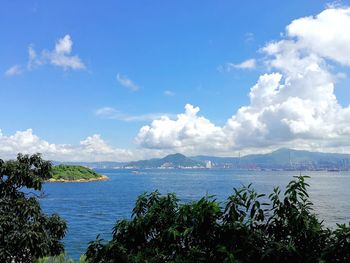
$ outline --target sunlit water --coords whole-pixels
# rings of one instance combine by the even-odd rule
[[[97,170],[111,179],[107,181],[84,183],[45,183],[44,190],[48,196],[40,201],[46,214],[57,213],[68,222],[68,232],[64,240],[66,252],[68,256],[76,259],[85,252],[89,241],[94,240],[98,234],[107,240],[111,238],[112,228],[117,220],[130,217],[137,196],[146,191],[153,191],[157,189],[162,193],[175,192],[182,202],[186,202],[199,199],[207,194],[216,196],[218,200],[224,202],[232,192],[233,187],[238,187],[244,184],[253,183],[254,188],[260,193],[270,194],[274,186],[284,187],[299,172],[255,171],[208,170],[145,170],[138,174],[134,174],[126,170]],[[345,223],[350,221],[350,172],[305,172],[301,174],[312,176],[308,181],[311,186],[309,193],[314,204],[315,212],[324,220],[326,225],[331,227],[338,223]]]

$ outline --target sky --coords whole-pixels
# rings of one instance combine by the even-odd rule
[[[350,153],[350,33],[350,1],[227,1],[132,1],[29,1],[4,0],[0,9],[0,159],[14,158],[17,153],[42,153],[45,158],[63,161],[125,161],[157,157],[179,152],[190,156],[201,155],[234,156],[260,152],[267,152],[283,147],[316,151]]]

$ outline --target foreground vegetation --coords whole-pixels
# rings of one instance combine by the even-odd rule
[[[307,177],[299,176],[289,183],[283,196],[279,188],[275,188],[273,192],[268,196],[256,193],[250,185],[234,191],[223,207],[216,201],[214,196],[205,197],[196,202],[181,205],[174,194],[162,196],[157,192],[141,194],[136,203],[131,220],[122,220],[117,223],[113,231],[113,239],[106,243],[99,239],[91,243],[86,253],[87,259],[91,262],[350,262],[350,227],[339,224],[337,229],[333,231],[324,227],[322,223],[313,212],[307,191],[308,184],[304,181]]]
[[[45,257],[39,259],[34,262],[37,263],[88,263],[87,259],[86,261],[86,256],[84,255],[81,256],[78,261],[74,261],[73,259],[66,259],[65,254],[61,254],[57,256]]]
[[[77,165],[68,165],[60,164],[62,165],[54,166],[52,169],[52,179],[57,180],[75,181],[80,180],[91,180],[103,178],[100,174],[97,173],[93,170],[86,167],[81,166]]]
[[[350,226],[340,225],[334,230],[326,228],[313,212],[307,191],[306,177],[298,176],[288,184],[283,195],[278,187],[268,196],[256,193],[251,185],[233,190],[233,194],[223,203],[218,202],[214,196],[207,196],[195,202],[184,204],[179,202],[174,193],[161,196],[159,192],[145,193],[138,198],[131,219],[118,221],[114,228],[112,240],[106,242],[98,238],[90,243],[85,255],[79,262],[234,262],[350,262]],[[23,187],[40,191],[43,181],[50,176],[51,164],[41,159],[39,155],[27,156],[19,155],[16,161],[0,162],[0,262],[65,262],[61,240],[65,234],[66,226],[57,214],[49,217],[42,213],[35,195],[24,191]],[[57,256],[48,258],[45,256]]]
[[[43,161],[39,155],[28,156],[19,154],[16,161],[4,161],[0,159],[0,262],[32,262],[38,258],[50,255],[58,255],[64,251],[64,247],[60,240],[64,237],[66,230],[66,223],[56,214],[48,216],[43,213],[39,205],[37,193],[32,191],[40,191],[42,188],[42,182],[50,177],[51,167],[51,162]]]

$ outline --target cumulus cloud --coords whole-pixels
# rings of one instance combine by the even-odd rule
[[[16,65],[8,69],[5,73],[5,75],[10,76],[21,74],[25,71],[29,71],[34,69],[37,67],[45,65],[51,65],[59,67],[65,70],[82,70],[86,68],[85,64],[82,61],[78,55],[72,55],[73,42],[70,35],[67,34],[56,42],[55,46],[53,50],[49,50],[45,49],[40,52],[36,52],[32,44],[28,48],[28,63],[24,66],[20,65]]]
[[[132,91],[136,91],[139,90],[139,86],[136,84],[130,79],[126,76],[122,75],[119,73],[118,73],[116,78],[117,78],[118,83],[124,87],[125,87],[130,90]]]
[[[185,105],[185,113],[177,115],[176,119],[171,119],[167,116],[163,116],[159,119],[154,120],[150,125],[143,126],[135,139],[135,142],[145,148],[174,150],[188,153],[205,151],[209,148],[211,149],[217,146],[221,147],[224,139],[224,135],[221,128],[216,126],[207,119],[197,115],[200,109],[189,104]]]
[[[350,66],[350,35],[347,30],[350,23],[350,8],[331,8],[322,12],[318,15],[314,17],[307,17],[295,20],[287,27],[287,32],[288,36],[297,38],[297,43],[300,48],[308,49],[309,51],[322,57],[334,60],[344,65]]]
[[[76,70],[85,69],[85,65],[77,55],[71,55],[73,44],[73,42],[70,36],[71,35],[65,35],[65,36],[57,41],[53,50],[49,51],[45,50],[42,52],[42,56],[41,59],[45,62],[46,61],[51,64],[56,66],[61,67],[65,70],[71,69]]]
[[[250,104],[242,107],[221,127],[216,126],[206,119],[197,115],[199,109],[190,105],[186,105],[186,112],[174,120],[165,117],[155,120],[151,124],[141,128],[136,138],[136,142],[144,147],[157,149],[168,148],[187,150],[189,145],[199,153],[203,150],[203,144],[207,153],[211,153],[242,151],[252,152],[263,149],[274,149],[282,146],[305,149],[328,151],[350,151],[350,106],[342,107],[338,102],[334,92],[336,82],[338,74],[331,65],[337,64],[350,67],[350,36],[348,32],[350,25],[350,8],[338,7],[333,7],[325,10],[316,16],[297,19],[287,26],[284,36],[281,40],[268,43],[262,50],[267,68],[267,73],[260,76],[257,82],[251,89],[249,94]],[[232,63],[231,67],[255,65],[255,61],[236,65]]]
[[[116,148],[109,145],[97,134],[90,136],[83,140],[78,145],[62,144],[54,144],[42,139],[33,133],[32,129],[28,129],[24,131],[17,131],[15,134],[7,136],[0,131],[0,159],[6,159],[15,158],[16,154],[21,152],[25,154],[42,153],[44,158],[59,161],[127,161],[145,158],[145,156],[158,156],[162,153],[156,151],[140,150],[131,150]]]

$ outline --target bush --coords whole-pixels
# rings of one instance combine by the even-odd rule
[[[75,261],[72,259],[67,260],[65,254],[59,254],[61,255],[50,257],[46,257],[38,259],[35,263],[76,263],[87,263],[86,258],[84,255],[80,257],[78,261]]]
[[[102,177],[93,170],[82,166],[76,165],[67,165],[61,164],[52,168],[52,178],[57,180],[61,179],[68,180],[91,179]]]
[[[37,197],[37,191],[40,191],[42,187],[42,181],[51,177],[51,163],[43,160],[38,154],[32,156],[19,154],[16,161],[4,161],[0,159],[0,262],[31,262],[41,257],[52,255],[58,255],[64,251],[63,245],[60,240],[65,236],[66,227],[66,223],[56,214],[49,216],[42,213]],[[34,193],[29,191],[34,189]]]
[[[105,242],[98,237],[95,241],[91,242],[86,252],[87,260],[91,262],[260,262],[350,262],[350,228],[344,225],[339,225],[337,229],[333,231],[325,227],[312,211],[312,206],[307,191],[308,185],[305,181],[306,177],[299,176],[289,183],[282,198],[280,188],[275,188],[272,194],[268,196],[257,194],[251,186],[235,189],[233,194],[223,206],[212,196],[205,197],[196,202],[181,205],[174,194],[162,196],[159,192],[145,193],[138,198],[132,216],[131,220],[120,220],[114,228],[112,241]]]
[[[157,191],[139,196],[134,207],[131,220],[120,220],[114,227],[112,240],[105,242],[99,238],[90,243],[85,255],[79,262],[194,262],[350,262],[350,225],[339,225],[333,230],[326,228],[313,212],[307,191],[306,177],[298,176],[288,184],[282,197],[280,188],[275,188],[269,196],[257,193],[250,185],[235,190],[224,204],[219,203],[214,196],[207,196],[196,202],[181,204],[174,194],[162,195]],[[48,216],[42,213],[36,194],[41,190],[43,181],[51,177],[51,163],[41,159],[40,155],[19,155],[16,160],[3,162],[0,158],[0,262],[74,262],[65,260],[63,245],[61,241],[65,234],[67,224],[57,215]]]

